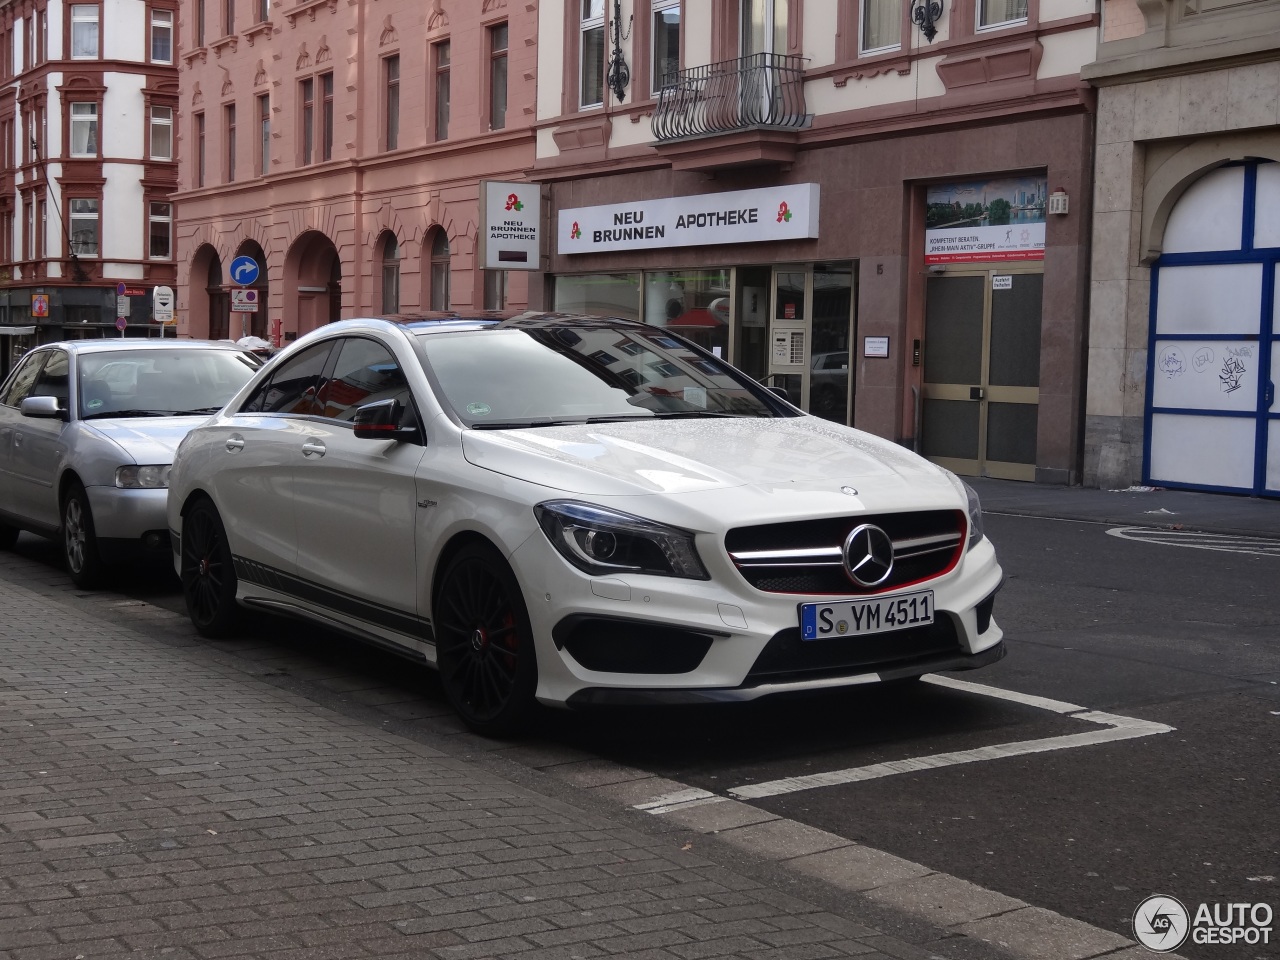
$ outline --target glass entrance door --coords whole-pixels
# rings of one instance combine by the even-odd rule
[[[856,275],[855,263],[849,261],[761,267],[743,267],[736,270],[734,337],[736,366],[767,385],[784,389],[792,403],[817,416],[846,425],[852,422],[853,380],[851,358],[854,339]]]
[[[960,474],[1034,481],[1036,456],[1043,274],[1007,267],[958,271],[927,278],[921,450],[926,457]]]

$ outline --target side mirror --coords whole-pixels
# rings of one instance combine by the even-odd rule
[[[400,427],[403,407],[399,400],[392,398],[363,405],[356,409],[353,421],[354,435],[357,439],[394,440],[418,440],[419,432],[415,427]]]
[[[46,419],[67,419],[67,411],[59,405],[58,398],[51,396],[29,396],[21,401],[19,409],[22,416]]]

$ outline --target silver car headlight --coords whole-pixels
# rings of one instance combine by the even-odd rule
[[[117,468],[115,475],[115,486],[124,489],[162,489],[167,488],[171,469],[171,464],[159,465],[128,465]]]
[[[576,568],[593,575],[636,573],[704,580],[710,579],[698,556],[692,533],[621,512],[581,502],[560,500],[541,503],[534,508],[536,518],[544,532],[560,554]]]

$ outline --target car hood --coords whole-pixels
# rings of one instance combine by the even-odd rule
[[[479,467],[570,493],[600,496],[631,496],[647,494],[691,494],[749,486],[763,493],[819,490],[840,496],[842,484],[853,488],[860,499],[874,498],[878,503],[903,499],[937,499],[940,505],[955,506],[958,493],[943,471],[895,443],[814,417],[778,419],[739,418],[649,421],[550,427],[500,431],[464,431],[463,450],[468,461]]]
[[[196,426],[206,421],[208,416],[103,419],[82,422],[83,427],[89,432],[98,434],[116,443],[140,464],[168,464],[172,462],[176,449],[184,437]]]

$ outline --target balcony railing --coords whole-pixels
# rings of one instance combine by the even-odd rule
[[[715,63],[680,71],[674,81],[662,88],[652,120],[652,131],[659,142],[758,128],[805,128],[812,122],[812,115],[807,113],[803,88],[803,58],[791,55],[755,54],[743,58]]]

